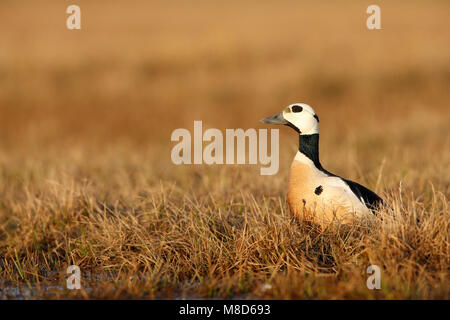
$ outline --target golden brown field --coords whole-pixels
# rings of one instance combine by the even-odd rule
[[[382,30],[369,31],[365,26],[367,1],[322,2],[284,1],[76,1],[82,11],[82,31],[68,31],[65,26],[67,1],[0,1],[0,298],[164,298],[187,297],[214,298],[323,299],[449,299],[448,273],[450,254],[448,197],[450,190],[450,26],[448,1],[380,1]],[[314,107],[320,118],[322,164],[331,171],[363,184],[379,193],[387,203],[375,224],[320,231],[305,226],[291,217],[286,202],[287,177],[298,144],[296,132],[289,128],[280,128],[280,172],[274,176],[259,176],[259,166],[238,166],[174,165],[170,158],[172,130],[183,127],[192,130],[194,120],[202,120],[205,128],[266,128],[258,121],[295,102],[305,102]],[[65,290],[66,267],[73,264],[81,266],[83,290]],[[381,290],[368,290],[366,268],[373,263],[381,267]]]

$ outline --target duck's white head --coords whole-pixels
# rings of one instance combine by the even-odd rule
[[[297,131],[302,135],[319,134],[319,127],[318,125],[319,119],[312,107],[306,104],[302,103],[294,103],[285,108],[282,112],[267,118],[260,120],[264,123],[271,124],[282,124],[287,125],[293,128]]]

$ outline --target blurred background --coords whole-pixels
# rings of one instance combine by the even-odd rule
[[[153,290],[193,287],[201,297],[230,296],[229,288],[238,298],[273,278],[273,297],[280,299],[296,297],[357,298],[447,298],[448,247],[447,206],[450,189],[450,1],[389,0],[353,1],[198,0],[194,1],[84,0],[0,0],[0,287],[38,284],[40,280],[64,286],[67,265],[75,264],[98,275],[111,271],[115,282],[96,281],[91,297],[154,297]],[[320,119],[322,165],[333,173],[355,180],[380,194],[394,208],[396,223],[387,222],[369,236],[310,235],[291,219],[285,202],[289,168],[298,146],[298,136],[291,128],[263,125],[258,121],[297,101],[312,105]],[[245,166],[174,165],[171,160],[171,132],[179,127],[193,131],[193,120],[203,120],[203,128],[280,128],[280,169],[277,175],[261,177],[259,165]],[[383,292],[367,292],[365,264],[383,265]],[[381,6],[381,30],[366,29],[366,8],[374,3]],[[81,30],[66,29],[67,7],[74,4],[81,7]],[[140,287],[127,273],[146,279]],[[304,280],[303,272],[313,272],[309,282]],[[56,271],[62,278],[51,280]],[[332,277],[314,276],[325,272]]]
[[[375,178],[384,160],[396,182],[412,168],[426,174],[423,181],[430,179],[448,192],[450,100],[450,23],[448,16],[450,5],[449,1],[380,1],[382,30],[369,31],[366,27],[366,9],[373,1],[232,1],[57,1],[2,0],[0,4],[0,157],[4,166],[40,159],[77,155],[79,163],[86,163],[109,152],[108,161],[145,152],[149,161],[172,170],[170,133],[177,128],[184,127],[192,130],[194,120],[203,120],[203,128],[263,128],[258,119],[274,114],[292,102],[305,102],[314,107],[320,118],[322,159],[327,168],[352,177],[359,175],[352,170],[358,165]],[[297,136],[288,128],[281,128],[282,168],[287,169],[297,146]],[[81,6],[82,30],[66,29],[66,8],[72,4]]]

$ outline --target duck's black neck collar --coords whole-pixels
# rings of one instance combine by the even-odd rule
[[[299,136],[299,151],[303,154],[310,159],[319,170],[323,170],[321,163],[320,165],[319,156],[319,134],[317,133],[318,134],[300,135]]]

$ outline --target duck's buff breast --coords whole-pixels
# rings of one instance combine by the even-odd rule
[[[291,166],[289,181],[288,196],[288,202],[290,211],[297,219],[302,220],[310,221],[321,225],[335,221],[342,223],[348,223],[352,221],[354,217],[354,212],[350,212],[347,208],[323,200],[323,194],[316,195],[315,191],[318,186],[323,184],[325,177],[323,173],[318,170],[314,170],[307,164],[294,160]]]

